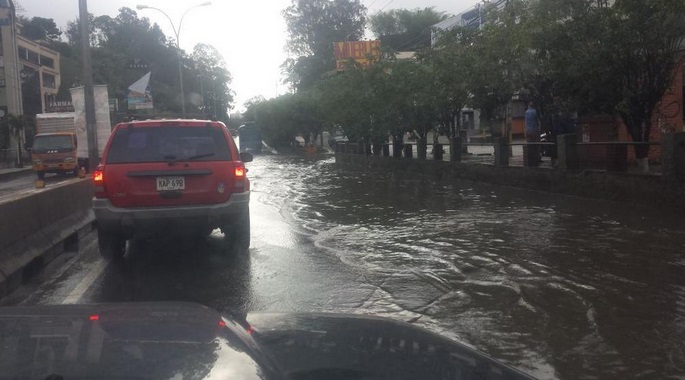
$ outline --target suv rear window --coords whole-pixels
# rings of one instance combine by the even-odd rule
[[[160,127],[124,127],[118,129],[111,143],[106,160],[107,164],[126,163],[165,162],[172,160],[181,161],[185,160],[202,161],[230,161],[232,157],[223,131],[218,127],[192,127],[162,126]]]

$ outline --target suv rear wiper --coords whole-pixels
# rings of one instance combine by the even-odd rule
[[[177,159],[176,156],[168,155],[170,156],[164,156],[164,159],[168,160],[167,162],[169,166],[173,166],[176,163],[180,161],[190,161],[215,155],[215,153],[205,153],[207,154],[203,154],[191,156],[184,159]]]
[[[177,160],[176,156],[172,155],[168,155],[163,157],[165,160],[169,160],[167,162],[169,166],[171,166],[175,164],[178,160]]]

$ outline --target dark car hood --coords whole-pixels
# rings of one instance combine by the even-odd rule
[[[307,314],[249,314],[247,318],[255,330],[254,337],[262,349],[270,354],[292,380],[327,379],[332,380],[355,379],[533,379],[532,377],[496,361],[466,345],[458,343],[422,328],[404,322],[371,316],[305,313]]]
[[[56,378],[107,379],[137,378],[144,379],[282,379],[280,372],[258,347],[245,327],[202,305],[183,303],[128,303],[103,305],[73,305],[0,308],[0,378],[23,379],[43,379],[52,375]]]
[[[66,379],[78,378],[99,379],[139,378],[150,379],[331,379],[531,379],[527,375],[493,360],[471,348],[409,324],[381,318],[352,315],[322,314],[249,314],[246,319],[242,316],[227,317],[201,305],[189,303],[125,303],[119,304],[18,307],[0,308],[0,379],[44,379],[51,375]]]

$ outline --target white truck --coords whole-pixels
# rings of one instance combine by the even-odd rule
[[[76,111],[65,113],[48,113],[36,115],[36,135],[31,149],[32,165],[39,179],[43,179],[46,173],[77,173],[80,167],[88,168],[88,141],[86,129],[84,92],[83,87],[71,89],[72,102]],[[111,132],[107,86],[103,85],[94,85],[95,103],[96,131],[98,146],[98,156],[101,157],[105,146]]]

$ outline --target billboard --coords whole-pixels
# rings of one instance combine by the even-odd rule
[[[153,101],[149,84],[150,80],[151,72],[149,72],[142,77],[128,88],[128,109],[130,110],[153,109]]]
[[[347,64],[352,60],[357,64],[363,67],[367,67],[378,61],[380,59],[381,51],[381,44],[380,40],[375,40],[373,41],[359,41],[337,42],[334,43],[334,50],[336,62],[336,67],[337,71],[344,71],[346,63]]]

